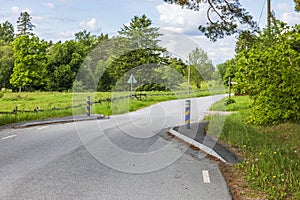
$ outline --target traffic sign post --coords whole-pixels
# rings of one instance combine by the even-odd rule
[[[133,84],[136,83],[137,83],[137,82],[134,76],[133,75],[132,73],[130,76],[130,77],[127,82],[128,83],[130,84],[130,98],[132,98]]]

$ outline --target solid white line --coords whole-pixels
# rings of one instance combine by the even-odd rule
[[[6,137],[0,138],[3,140],[10,139],[8,138],[13,138],[17,136],[15,133],[14,135],[11,135]]]
[[[209,171],[205,170],[202,170],[203,178],[203,182],[206,183],[211,183],[210,178]]]

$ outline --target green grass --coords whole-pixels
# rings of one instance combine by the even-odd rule
[[[223,141],[231,145],[240,149],[246,159],[240,164],[236,166],[243,169],[246,175],[249,185],[258,191],[262,191],[268,195],[268,199],[300,199],[300,143],[300,124],[291,123],[287,123],[271,126],[258,126],[245,123],[246,120],[249,115],[249,107],[251,104],[250,98],[245,96],[243,97],[234,97],[236,103],[230,104],[226,109],[230,111],[239,111],[229,116],[225,116],[225,121],[220,138]],[[212,107],[218,109],[220,102]]]
[[[18,112],[17,115],[11,114],[0,115],[0,125],[2,125],[19,122],[66,116],[71,116],[74,114],[85,114],[86,97],[90,96],[92,102],[97,102],[100,100],[104,100],[108,98],[112,99],[117,97],[129,95],[129,92],[117,92],[109,93],[111,92],[81,93],[69,93],[65,92],[61,93],[57,92],[31,92],[13,93],[5,92],[0,99],[0,112],[12,112],[17,106],[20,111],[33,111],[37,107],[41,110],[45,110],[45,112],[32,113]],[[192,97],[198,97],[211,95],[211,93],[204,91],[189,94],[191,95],[182,94],[183,91],[178,91],[177,95],[170,92],[142,92],[143,94],[147,94],[147,97],[143,97],[141,101],[136,99],[128,100],[130,99],[114,100],[111,102],[105,102],[93,104],[91,108],[91,114],[102,114],[106,115],[119,114],[134,111],[153,104],[164,101]],[[81,104],[80,108],[60,110],[51,110],[54,108],[65,108],[69,106],[77,106]],[[219,94],[224,93],[224,91],[217,91],[212,94]],[[151,96],[150,94],[153,94],[157,96]]]

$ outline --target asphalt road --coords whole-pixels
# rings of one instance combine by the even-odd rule
[[[51,199],[94,200],[141,200],[146,199],[173,200],[180,199],[215,200],[231,199],[228,189],[216,163],[206,158],[202,153],[188,148],[186,144],[180,142],[165,133],[169,127],[180,125],[184,123],[184,100],[165,102],[128,114],[113,116],[109,119],[32,127],[20,129],[6,129],[0,131],[0,200]],[[225,95],[192,99],[192,121],[198,121],[211,104]]]

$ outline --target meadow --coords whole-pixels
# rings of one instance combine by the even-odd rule
[[[206,90],[202,91],[193,92],[189,95],[186,91],[164,92],[137,92],[132,94],[137,95],[131,99],[128,97],[130,92],[88,92],[80,93],[58,92],[25,92],[19,93],[3,92],[0,99],[0,114],[0,126],[2,125],[25,121],[68,116],[77,115],[82,115],[86,114],[86,99],[89,95],[92,103],[91,110],[91,114],[103,114],[107,116],[112,115],[120,114],[137,110],[159,102],[183,98],[207,96],[212,94],[223,93],[226,91],[222,90],[211,93]]]

